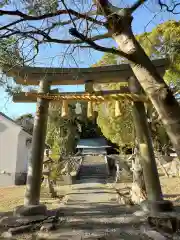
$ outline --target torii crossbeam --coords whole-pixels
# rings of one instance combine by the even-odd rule
[[[3,67],[3,72],[8,76],[13,77],[17,84],[28,85],[39,85],[40,80],[45,80],[49,81],[50,85],[80,85],[85,84],[87,80],[91,80],[93,83],[97,83],[126,82],[126,84],[128,80],[133,74],[129,64],[122,64],[120,65],[115,65],[98,67],[88,68],[56,68],[26,67],[28,66],[22,67],[10,67],[7,65]],[[168,61],[167,59],[158,59],[152,61],[158,70],[159,73],[163,75],[167,67]]]

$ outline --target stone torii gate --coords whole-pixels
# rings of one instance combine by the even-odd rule
[[[135,126],[142,162],[143,171],[148,198],[148,205],[153,206],[153,209],[165,210],[172,210],[172,203],[163,200],[161,188],[156,164],[154,154],[150,131],[148,126],[144,104],[143,102],[148,100],[128,64],[123,64],[119,65],[115,65],[102,67],[88,68],[51,68],[29,67],[19,67],[11,68],[7,66],[3,69],[7,76],[13,77],[17,84],[28,85],[39,85],[38,93],[26,93],[24,92],[13,95],[13,102],[37,102],[37,108],[34,123],[32,146],[32,156],[29,164],[26,191],[25,196],[24,205],[15,210],[19,214],[31,215],[38,214],[46,214],[46,206],[40,204],[40,196],[42,169],[47,123],[49,101],[72,100],[76,99],[79,101],[103,101],[110,97],[117,99],[123,98],[129,98],[133,103],[133,114]],[[77,93],[64,93],[53,95],[50,89],[50,85],[81,85],[85,83],[85,92]],[[97,84],[110,83],[118,83],[120,82],[124,83],[128,86],[121,87],[119,90],[113,91],[103,91],[97,92],[92,89],[93,83]],[[167,60],[165,59],[152,60],[159,73],[163,76],[167,65]]]

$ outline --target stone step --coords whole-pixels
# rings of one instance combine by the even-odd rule
[[[93,165],[95,166],[90,165],[92,166],[86,165],[81,165],[81,167],[79,168],[88,170],[91,169],[100,169],[105,170],[106,168],[106,166],[101,166]]]
[[[103,171],[100,172],[96,171],[87,172],[83,171],[80,171],[79,174],[82,175],[107,175],[107,173]]]
[[[82,175],[87,176],[97,175],[102,176],[102,175],[107,176],[107,173],[103,173],[105,172],[101,173],[95,172],[89,173],[79,172],[79,176],[84,176]]]
[[[107,175],[107,172],[101,171],[88,171],[90,172],[82,171],[80,169],[79,175],[88,175],[88,176],[96,174],[94,175]]]
[[[92,170],[86,171],[88,170],[81,170],[80,168],[80,172],[87,173],[105,173],[107,172],[103,170],[99,171],[101,170]]]
[[[96,176],[84,176],[80,177],[81,180],[86,179],[106,179],[106,176],[100,176],[102,177]]]
[[[105,180],[107,177],[107,167],[105,161],[104,156],[85,156],[82,163],[78,176],[79,176],[78,179],[83,181],[84,180],[93,179],[101,179]]]
[[[87,170],[92,169],[104,169],[102,170],[106,169],[106,166],[101,166],[101,167],[96,165],[92,166],[91,164],[91,166],[87,165],[88,166],[84,165],[86,166],[82,165],[81,168],[82,169],[87,169],[85,170],[89,169]]]
[[[101,177],[102,176],[107,177],[107,174],[100,174],[94,173],[92,174],[79,174],[79,176],[83,177],[84,176],[89,177],[93,176],[97,176]]]
[[[102,172],[104,173],[93,172],[91,173],[79,172],[79,176],[84,176],[82,175],[88,176],[97,175],[101,176],[102,175],[107,176],[107,173]]]

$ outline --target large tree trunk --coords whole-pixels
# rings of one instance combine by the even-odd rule
[[[155,66],[153,65],[151,61],[135,38],[131,27],[132,17],[127,14],[128,13],[123,14],[119,13],[119,15],[113,13],[108,19],[108,29],[112,32],[112,36],[118,45],[119,49],[123,52],[127,54],[127,57],[130,62],[133,71],[136,77],[149,98],[153,104],[161,119],[163,123],[171,141],[180,159],[180,107],[173,94],[163,79],[157,71]]]

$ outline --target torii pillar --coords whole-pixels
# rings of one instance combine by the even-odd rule
[[[45,205],[40,204],[40,194],[41,186],[42,172],[44,155],[45,143],[47,124],[48,114],[49,100],[44,99],[40,98],[37,98],[37,106],[36,113],[34,121],[33,135],[32,144],[32,154],[28,164],[28,172],[24,202],[24,206],[20,206],[15,210],[15,214],[22,215],[46,215],[46,210],[47,210]],[[41,80],[39,86],[39,93],[43,93],[45,94],[49,92],[50,88],[50,83],[46,80]]]
[[[144,103],[139,101],[133,102],[133,116],[135,127],[136,134],[138,142],[140,153],[142,167],[147,194],[148,200],[141,204],[144,211],[149,211],[152,213],[157,212],[172,211],[173,207],[172,202],[164,200],[163,201],[163,197],[159,177],[154,153],[152,140],[150,131],[147,119]],[[129,87],[130,91],[134,94],[139,94],[143,92],[142,88],[134,75],[129,80]]]

